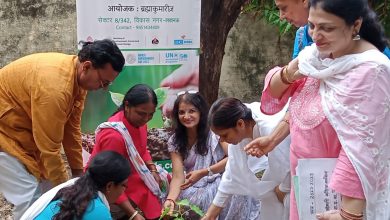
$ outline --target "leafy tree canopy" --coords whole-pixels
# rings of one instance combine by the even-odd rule
[[[243,13],[250,13],[248,12],[254,13],[255,16],[265,20],[268,24],[276,25],[279,29],[279,33],[282,35],[295,32],[295,28],[286,21],[280,21],[279,16],[279,12],[278,8],[274,5],[274,0],[248,0],[247,4],[243,8]],[[386,35],[388,37],[390,37],[390,0],[368,0],[369,3],[376,13],[377,13],[378,17],[385,29]]]

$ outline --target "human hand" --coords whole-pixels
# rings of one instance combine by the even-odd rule
[[[316,218],[320,220],[343,220],[343,219],[339,213],[339,211],[337,210],[329,210],[331,211],[327,211],[322,213],[316,214]]]
[[[189,172],[186,176],[185,182],[179,187],[183,190],[186,189],[194,184],[198,181],[205,176],[204,171],[202,170],[196,170]]]
[[[174,101],[176,100],[178,92],[186,90],[198,90],[199,80],[199,73],[198,58],[193,60],[185,63],[177,69],[164,79],[162,81],[160,84],[160,87],[169,87],[169,88],[166,100],[162,106],[162,111],[165,116],[170,117],[173,107]]]
[[[71,169],[72,174],[72,178],[79,177],[83,175],[83,169]]]
[[[140,214],[138,214],[134,216],[133,220],[145,220],[145,218]]]
[[[175,203],[172,201],[174,200],[168,199],[164,202],[163,206],[163,210],[161,211],[163,214],[164,210],[169,209],[168,213],[166,214],[170,216],[174,214],[173,213],[175,207]]]
[[[217,206],[213,204],[211,204],[206,213],[201,219],[202,220],[213,220],[217,219],[217,218],[219,214],[222,210],[222,208]]]
[[[290,62],[287,66],[288,78],[292,80],[293,81],[295,81],[302,78],[306,77],[306,76],[300,73],[299,68],[298,66],[299,62],[298,58],[293,59],[295,60],[290,61]]]
[[[162,181],[160,177],[157,172],[152,172],[151,171],[152,175],[158,184],[161,189],[162,186]]]
[[[279,186],[276,186],[274,189],[274,191],[279,202],[282,202],[280,203],[284,204],[284,199],[287,193],[286,192],[282,192],[279,188]]]
[[[272,138],[269,136],[263,136],[253,140],[248,144],[244,147],[244,151],[248,154],[252,156],[260,157],[264,155],[266,155],[275,148],[276,145]]]
[[[201,219],[202,220],[215,220],[216,218],[217,217],[213,217],[209,215],[205,214]]]

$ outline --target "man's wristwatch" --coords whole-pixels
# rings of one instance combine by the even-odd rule
[[[209,176],[211,176],[215,173],[212,172],[210,167],[207,167],[208,175]]]

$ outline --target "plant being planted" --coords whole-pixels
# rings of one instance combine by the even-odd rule
[[[188,199],[184,199],[177,202],[174,210],[172,215],[168,215],[169,209],[170,208],[165,208],[159,219],[159,220],[166,219],[182,220],[191,219],[195,219],[195,217],[199,217],[197,218],[199,219],[204,216],[204,215],[203,211],[197,206],[192,204],[191,205]]]

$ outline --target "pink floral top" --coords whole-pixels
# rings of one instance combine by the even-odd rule
[[[264,114],[274,114],[280,111],[285,105],[291,96],[289,109],[290,113],[290,133],[291,139],[290,154],[291,174],[295,176],[295,169],[299,158],[339,158],[331,179],[330,187],[334,189],[341,194],[356,198],[364,198],[363,190],[358,176],[350,161],[342,148],[335,131],[324,114],[321,104],[321,97],[319,93],[320,80],[309,77],[294,82],[284,94],[281,99],[276,99],[270,96],[269,85],[272,76],[281,69],[278,67],[270,71],[266,77],[265,86],[261,100],[261,109]],[[298,215],[295,200],[294,192],[291,190],[290,211],[290,220],[298,219]]]

